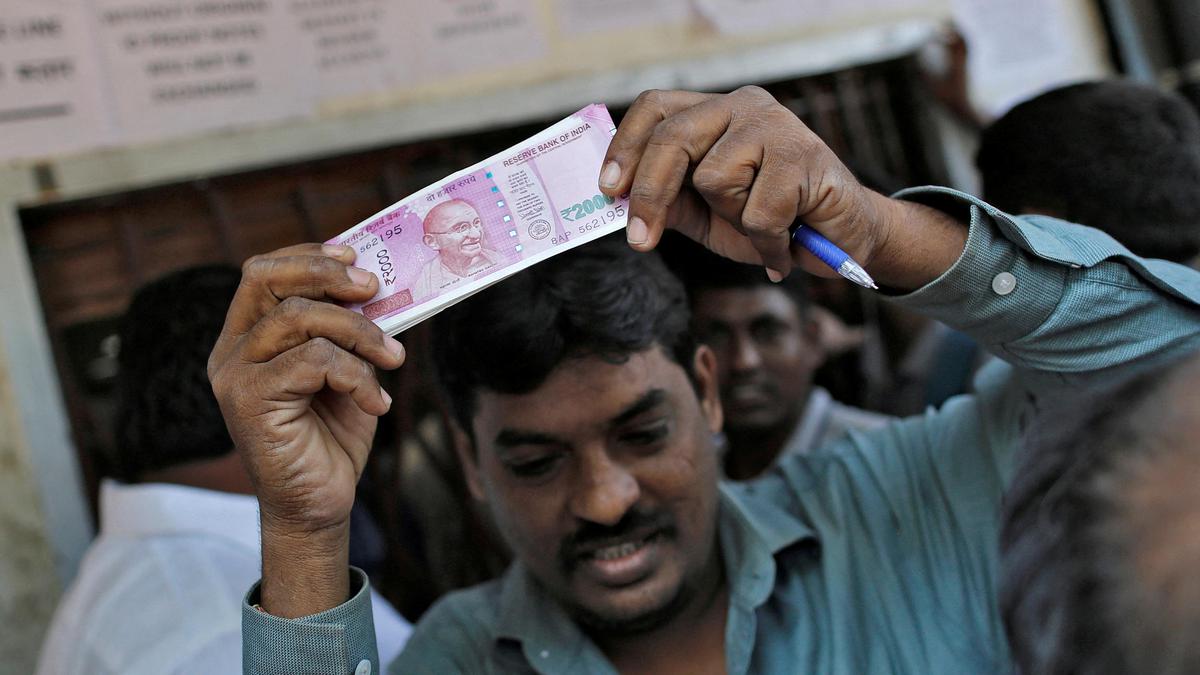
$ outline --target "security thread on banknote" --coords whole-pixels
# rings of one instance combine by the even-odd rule
[[[381,290],[368,302],[353,306],[392,336],[484,288],[552,256],[625,227],[628,210],[626,200],[603,196],[596,187],[600,167],[615,128],[606,107],[595,103],[517,145],[450,176],[382,210],[327,243],[352,246],[357,253],[356,265],[377,274]]]

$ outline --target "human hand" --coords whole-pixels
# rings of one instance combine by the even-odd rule
[[[625,116],[609,148],[602,175],[601,189],[611,196],[630,194],[629,239],[634,248],[653,249],[666,227],[675,228],[719,254],[742,262],[765,265],[773,278],[783,278],[796,263],[813,274],[835,278],[836,273],[803,249],[790,247],[791,228],[798,218],[821,232],[866,267],[869,263],[888,223],[878,212],[882,197],[862,187],[829,148],[791,112],[759,87],[745,87],[726,95],[673,91],[648,91],[639,96]]]
[[[369,320],[332,302],[363,302],[375,294],[379,283],[373,274],[350,266],[355,258],[352,248],[303,244],[249,259],[243,267],[243,277],[208,365],[208,374],[234,443],[238,449],[259,498],[264,550],[263,606],[267,607],[270,559],[307,568],[339,566],[357,482],[367,461],[378,417],[387,411],[391,402],[376,380],[374,367],[393,369],[404,361],[404,348]],[[337,570],[345,586],[346,570]]]
[[[724,95],[676,91],[648,91],[639,96],[624,117],[610,145],[601,171],[600,188],[607,196],[629,195],[628,240],[635,249],[653,250],[666,227],[677,230],[720,255],[745,263],[764,265],[773,281],[784,278],[795,264],[817,276],[833,278],[838,274],[802,247],[791,245],[792,228],[798,219],[823,234],[865,268],[875,280],[894,289],[916,289],[948,268],[964,249],[966,228],[939,211],[914,204],[889,199],[862,186],[828,147],[792,113],[759,87],[745,87]]]

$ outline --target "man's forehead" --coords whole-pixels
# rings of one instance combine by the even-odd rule
[[[655,347],[618,360],[592,356],[568,358],[558,365],[538,388],[525,394],[505,394],[483,389],[477,392],[477,402],[473,425],[481,440],[489,440],[504,428],[553,434],[569,434],[586,428],[605,426],[656,390],[663,392],[663,400],[682,389],[691,391],[686,374],[660,347]]]
[[[788,291],[777,286],[764,285],[758,286],[702,289],[694,293],[693,316],[700,321],[719,321],[733,323],[746,322],[763,316],[790,317],[799,317],[799,310],[797,304]]]

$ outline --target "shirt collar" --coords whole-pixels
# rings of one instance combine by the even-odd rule
[[[803,540],[816,540],[815,531],[776,504],[755,495],[761,488],[755,485],[731,484],[722,482],[719,487],[718,537],[732,598],[738,603],[752,608],[762,604],[769,596],[776,580],[774,555]],[[605,662],[597,647],[587,638],[568,614],[530,575],[519,561],[513,563],[502,578],[498,617],[493,634],[493,645],[502,659],[514,650],[519,651],[526,663],[538,672],[578,672],[581,659],[597,658]]]
[[[794,515],[786,511],[777,501],[784,498],[786,491],[769,489],[766,483],[771,477],[748,483],[722,483],[720,487],[722,500],[719,533],[727,577],[731,585],[731,598],[748,608],[754,608],[766,601],[773,589],[776,579],[776,567],[775,556],[793,545],[803,541],[818,541],[816,532]],[[769,499],[758,494],[771,495]]]
[[[199,534],[219,537],[256,551],[260,548],[258,506],[256,497],[172,484],[156,483],[126,485],[112,480],[104,480],[101,485],[100,504],[101,534],[141,537],[186,534]]]
[[[806,454],[814,448],[823,435],[827,419],[831,411],[833,400],[831,394],[821,387],[812,386],[801,415],[793,431],[785,443],[780,456],[788,454]]]
[[[514,650],[519,651],[525,662],[538,673],[573,672],[584,669],[574,667],[585,649],[598,650],[586,637],[575,622],[564,609],[529,573],[519,561],[514,561],[503,577],[498,618],[493,635],[493,645],[502,659]]]

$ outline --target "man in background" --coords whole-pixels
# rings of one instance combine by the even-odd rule
[[[1200,672],[1200,582],[1195,573],[1200,563],[1200,428],[1200,360],[1194,356],[1149,372],[1095,397],[1089,405],[1072,405],[1044,418],[1026,446],[1006,501],[1001,546],[1000,606],[1019,672],[1039,675],[1148,673],[1178,675]]]
[[[976,162],[981,175],[984,200],[1010,213],[1050,215],[1103,230],[1138,255],[1188,264],[1200,253],[1200,118],[1184,98],[1149,86],[1121,80],[1079,83],[1055,89],[1017,105],[983,132]]]
[[[100,535],[88,550],[77,577],[60,604],[42,648],[39,673],[49,675],[215,674],[241,672],[240,604],[246,589],[260,574],[258,508],[249,479],[228,435],[205,371],[207,357],[220,332],[225,313],[240,282],[240,271],[224,265],[182,270],[150,284],[137,292],[120,326],[115,429],[116,441],[115,472],[122,482],[107,480],[100,487]],[[373,597],[375,627],[382,651],[398,654],[411,628],[379,595]]]
[[[826,348],[815,312],[820,310],[808,301],[802,275],[792,275],[779,284],[772,284],[759,267],[737,263],[708,252],[705,248],[677,236],[660,246],[665,260],[687,287],[695,336],[715,352],[721,404],[725,415],[724,433],[727,443],[723,460],[724,475],[734,480],[749,480],[761,475],[783,457],[792,454],[806,454],[846,435],[849,431],[874,429],[885,425],[889,417],[838,403],[826,390],[813,384],[814,373],[826,361]]]

